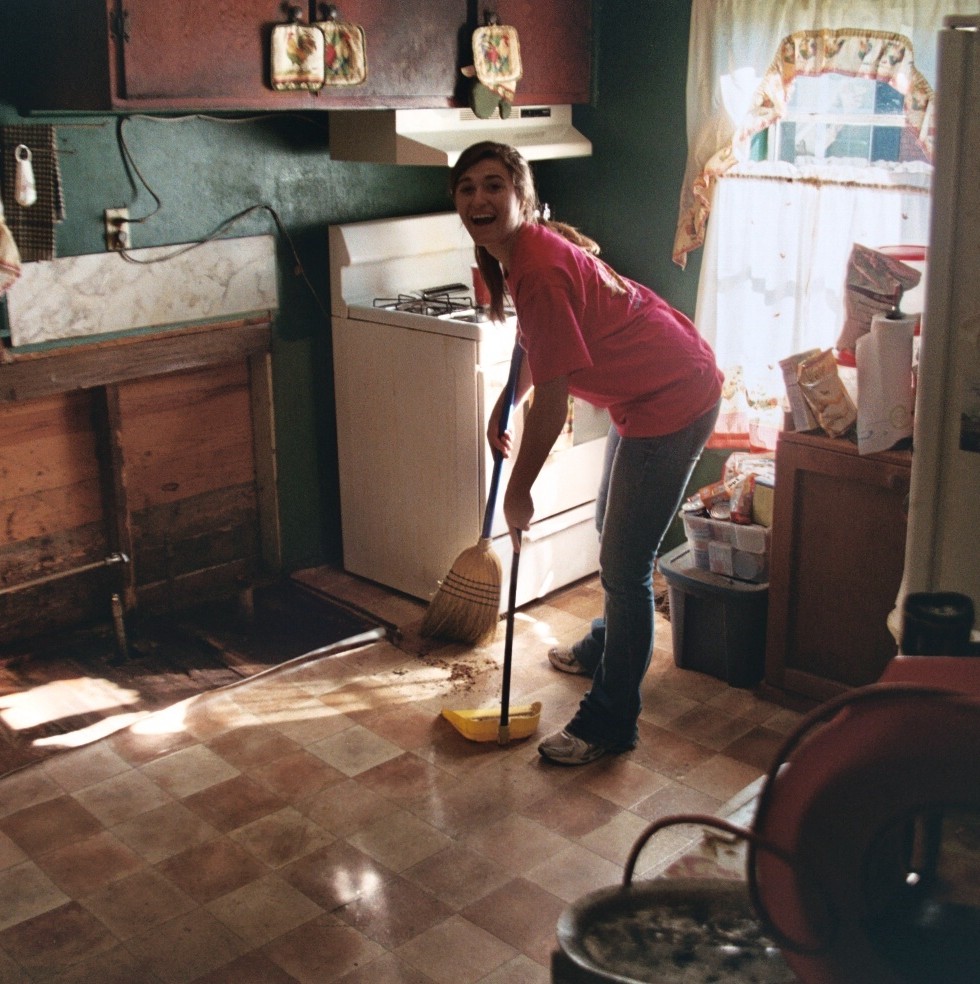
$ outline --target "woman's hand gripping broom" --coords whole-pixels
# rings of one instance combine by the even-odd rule
[[[487,643],[494,637],[500,612],[502,569],[501,561],[492,548],[491,534],[504,457],[495,449],[493,469],[481,536],[477,545],[463,551],[458,557],[430,603],[422,622],[420,632],[424,636],[477,645]],[[499,434],[505,433],[508,427],[523,356],[522,348],[515,342],[499,425]]]

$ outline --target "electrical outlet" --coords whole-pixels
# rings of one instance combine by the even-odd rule
[[[130,233],[129,212],[128,208],[105,209],[104,215],[105,219],[105,238],[107,250],[112,251],[127,250],[130,246]]]

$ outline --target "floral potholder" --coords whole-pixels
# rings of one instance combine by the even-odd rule
[[[323,32],[325,40],[324,55],[324,84],[338,86],[363,84],[367,77],[366,40],[363,28],[358,24],[333,19],[316,22],[316,26]]]
[[[271,85],[274,90],[293,90],[306,89],[314,91],[319,90],[324,85],[324,33],[317,27],[297,22],[275,25],[272,30],[271,43]]]
[[[472,47],[474,59],[473,73],[476,77],[471,100],[474,111],[483,118],[487,118],[499,107],[501,117],[509,116],[511,104],[516,92],[516,85],[522,75],[522,68],[519,39],[515,26],[490,24],[475,30],[472,39]],[[465,68],[464,74],[471,75]]]

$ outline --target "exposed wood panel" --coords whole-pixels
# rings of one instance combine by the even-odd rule
[[[0,588],[30,581],[60,571],[103,560],[107,556],[104,532],[100,517],[99,522],[61,528],[39,536],[13,539],[0,547]]]
[[[38,441],[30,446],[3,450],[0,454],[0,480],[3,484],[2,498],[4,502],[24,496],[37,498],[41,494],[86,484],[99,476],[94,468],[94,444],[89,435],[73,442],[69,434]],[[85,503],[81,501],[75,505],[83,511]]]
[[[252,574],[248,564],[243,561],[234,561],[229,563],[197,571],[171,579],[138,586],[138,602],[140,611],[150,614],[157,614],[188,607],[205,601],[228,596],[229,586],[238,585],[243,589],[249,585]]]
[[[254,473],[252,469],[253,449],[250,441],[234,445],[213,444],[206,453],[190,451],[154,453],[138,465],[128,469],[131,483],[130,506],[135,511],[163,503],[180,503],[191,497],[225,486],[252,480]]]
[[[0,385],[9,397],[0,406],[0,587],[12,589],[0,594],[0,644],[91,620],[111,618],[110,595],[120,593],[128,610],[149,605],[162,612],[233,594],[254,583],[264,557],[278,562],[278,516],[276,510],[275,475],[268,323],[173,333],[169,338],[128,339],[71,350],[81,360],[77,367],[62,353],[24,358],[0,366]],[[103,566],[108,555],[122,552],[131,562]],[[54,573],[66,575],[43,585],[30,583]],[[261,517],[257,477],[265,484]],[[65,392],[44,392],[60,383]],[[14,386],[7,370],[16,369]]]
[[[136,546],[135,560],[140,582],[144,584],[237,558],[247,559],[253,564],[257,554],[256,504],[253,484],[222,489],[170,504],[156,506],[133,514],[134,539]]]
[[[102,523],[102,490],[100,480],[97,475],[89,479],[39,493],[30,493],[0,502],[0,519],[3,525],[3,541],[9,543],[48,536],[93,522]]]
[[[282,563],[281,529],[278,521],[279,511],[275,421],[271,357],[267,352],[250,358],[249,363],[252,404],[253,440],[256,451],[256,486],[261,544],[260,553],[263,564],[270,571],[280,570]],[[258,449],[268,449],[268,453],[261,453]]]
[[[37,587],[0,595],[0,643],[6,644],[53,631],[93,618],[106,618],[110,616],[109,600],[111,593],[121,589],[122,564],[89,572],[79,576],[69,576]],[[57,531],[45,536],[8,543],[0,548],[0,582],[4,586],[28,582],[55,572],[102,560],[106,556],[104,527],[101,522]]]
[[[38,397],[164,374],[191,370],[218,363],[233,362],[270,349],[270,324],[268,316],[258,318],[165,332],[152,335],[134,335],[112,341],[88,344],[36,353],[20,354],[0,365],[0,402],[34,399]]]
[[[108,568],[84,576],[72,578],[13,595],[0,598],[0,619],[2,623],[0,642],[5,646],[20,644],[39,636],[51,634],[64,629],[111,618],[110,600],[112,593],[118,589]]]
[[[119,404],[118,387],[110,385],[93,392],[100,408],[95,426],[99,452],[108,538],[111,547],[132,560],[134,554],[131,513],[129,502],[128,483],[122,447],[119,438],[122,422]],[[126,564],[121,586],[121,596],[126,612],[135,605],[135,573],[133,563]]]
[[[254,524],[243,523],[229,528],[207,531],[194,536],[183,534],[155,542],[149,541],[140,544],[135,560],[140,574],[140,587],[159,581],[183,577],[190,573],[218,565],[236,562],[245,563],[249,579],[255,576],[254,560],[257,542]]]
[[[236,394],[248,387],[248,367],[242,360],[210,365],[203,371],[184,372],[177,376],[173,375],[146,377],[119,387],[120,400],[127,417],[127,424],[131,425],[133,417],[167,413],[195,408],[202,409],[218,395],[225,393]],[[201,418],[195,418],[200,430]]]
[[[245,363],[122,385],[119,393],[121,421],[120,441],[125,459],[132,508],[137,511],[154,504],[177,501],[214,489],[254,481],[255,474],[249,379]]]
[[[3,439],[0,443],[0,498],[5,500],[29,493],[35,494],[84,482],[97,474],[91,430],[91,398],[86,394],[63,394],[27,405],[11,407],[0,413]]]
[[[102,516],[101,482],[91,425],[92,402],[89,394],[62,394],[23,405],[0,407],[0,545],[32,540],[101,521]]]
[[[237,578],[254,578],[258,565],[258,518],[250,369],[246,361],[196,371],[124,383],[118,387],[120,423],[119,441],[125,466],[128,502],[132,517],[137,596],[143,598],[147,585],[167,581],[175,594],[167,604],[178,604],[181,591],[177,584],[198,569],[211,569],[214,575],[208,589],[212,595],[236,589]]]

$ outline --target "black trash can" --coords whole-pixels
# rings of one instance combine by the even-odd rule
[[[674,660],[678,667],[711,675],[736,687],[749,688],[760,682],[764,671],[768,598],[768,583],[753,583],[717,574],[695,566],[691,549],[686,542],[658,558],[659,568],[667,582]]]

